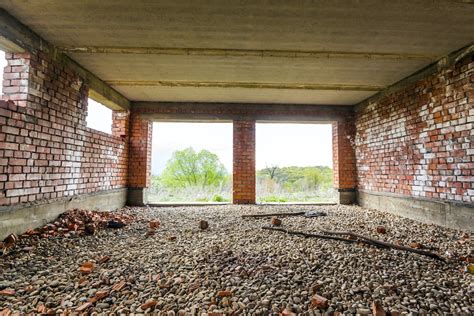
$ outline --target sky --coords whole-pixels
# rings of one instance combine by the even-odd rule
[[[97,102],[89,98],[88,101],[88,114],[86,120],[88,127],[107,133],[111,134],[112,124],[112,110]]]
[[[277,165],[281,167],[286,166],[314,166],[319,165],[332,167],[332,130],[330,124],[279,124],[261,123],[256,126],[256,166],[258,170],[269,166]],[[232,172],[232,123],[181,123],[161,122],[153,124],[152,171],[154,175],[159,174],[164,170],[167,161],[174,151],[192,147],[196,150],[206,149],[216,154],[229,172]]]

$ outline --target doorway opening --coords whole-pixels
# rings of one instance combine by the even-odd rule
[[[154,122],[153,127],[152,154],[152,181],[148,197],[150,203],[230,203],[232,191],[232,123],[204,123],[172,122]]]
[[[297,202],[312,203],[331,203],[336,201],[336,196],[333,188],[332,129],[331,124],[307,124],[300,123],[296,124],[280,123],[257,123],[256,128],[256,165],[257,203],[293,203]]]

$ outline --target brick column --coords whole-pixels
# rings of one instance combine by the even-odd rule
[[[332,127],[333,133],[333,176],[334,188],[339,192],[339,204],[351,204],[355,202],[356,198],[356,189],[357,183],[355,151],[354,148],[355,126],[351,116],[344,119],[333,123]]]
[[[129,160],[128,185],[128,195],[127,204],[132,205],[143,205],[147,203],[147,189],[150,185],[151,179],[151,158],[152,136],[152,122],[142,119],[139,115],[132,112],[130,116]]]
[[[256,182],[255,159],[255,120],[237,120],[233,122],[233,204],[255,204],[256,200]]]

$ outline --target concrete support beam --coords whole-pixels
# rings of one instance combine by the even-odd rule
[[[256,182],[255,155],[256,133],[254,120],[238,120],[233,122],[233,204],[256,204]]]
[[[281,104],[253,104],[213,103],[173,102],[132,102],[132,108],[135,113],[139,113],[142,118],[159,121],[161,120],[178,121],[204,121],[227,120],[249,120],[264,121],[287,122],[328,122],[335,121],[348,115],[352,115],[352,106],[303,105]]]
[[[39,51],[49,55],[52,60],[67,67],[77,73],[84,81],[90,90],[90,96],[98,101],[114,110],[128,110],[130,106],[129,101],[122,95],[96,76],[91,72],[80,65],[58,49],[53,45],[42,38],[16,19],[3,9],[0,9],[0,36],[2,40],[0,40],[0,47],[10,52],[18,52],[18,47],[36,54]]]
[[[213,81],[196,81],[178,80],[174,81],[168,80],[142,80],[138,81],[134,80],[110,80],[106,82],[113,86],[138,87],[148,86],[165,87],[181,87],[204,88],[234,88],[257,89],[309,90],[355,91],[379,91],[383,89],[383,86],[373,85],[361,85],[339,84],[322,84],[300,83],[275,83],[253,82],[235,82]]]
[[[315,51],[293,50],[266,50],[244,49],[201,48],[147,47],[106,47],[92,46],[74,47],[61,47],[60,50],[67,53],[104,54],[122,54],[145,55],[167,55],[200,56],[231,57],[244,57],[280,58],[293,59],[300,58],[323,59],[361,59],[410,60],[414,59],[421,60],[436,60],[438,56],[430,54],[398,53],[366,52],[330,51]]]

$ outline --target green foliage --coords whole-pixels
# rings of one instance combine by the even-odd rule
[[[326,166],[302,167],[290,166],[292,167],[282,167],[275,170],[275,167],[265,168],[257,171],[257,178],[266,179],[272,179],[281,186],[290,191],[300,191],[306,189],[329,189],[332,185],[332,169]]]
[[[165,169],[160,177],[163,185],[170,188],[182,188],[196,186],[204,187],[211,186],[217,186],[223,182],[226,178],[227,172],[224,166],[219,160],[218,156],[206,150],[202,150],[198,153],[191,147],[173,153],[172,158],[168,161]]]
[[[230,200],[231,199],[227,199],[223,197],[220,195],[217,194],[213,196],[212,199],[213,202],[229,202]]]
[[[269,203],[276,202],[281,203],[288,202],[288,201],[285,197],[275,196],[276,195],[272,195],[270,196],[266,196],[261,198],[260,201],[265,203]]]

